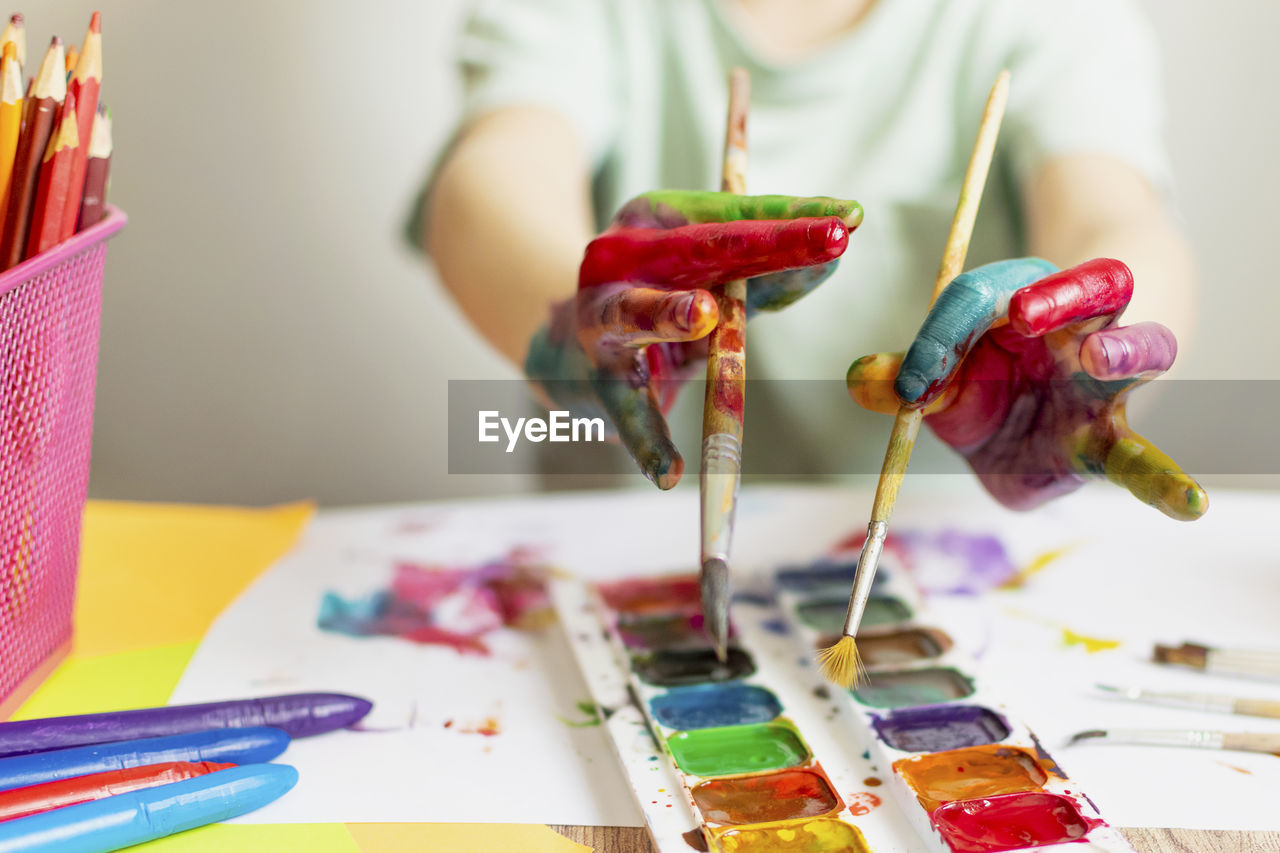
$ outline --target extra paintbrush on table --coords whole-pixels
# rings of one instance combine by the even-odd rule
[[[901,405],[895,419],[875,493],[867,536],[856,567],[851,595],[840,640],[818,654],[824,676],[834,683],[849,688],[862,674],[855,637],[865,609],[888,532],[888,525],[923,417],[922,409]],[[999,74],[989,94],[951,225],[941,264],[934,284],[930,305],[936,301],[948,283],[961,273],[1007,100],[1010,76],[1007,70]]]
[[[1280,701],[1195,692],[1167,691],[1155,691],[1137,687],[1123,688],[1098,684],[1098,689],[1117,698],[1174,708],[1273,718],[1280,718]]]
[[[1280,754],[1280,734],[1268,733],[1229,732],[1203,730],[1100,729],[1078,732],[1069,739],[1069,746],[1084,743],[1106,743],[1124,745],[1170,746]]]
[[[1178,646],[1156,645],[1153,652],[1153,660],[1158,663],[1177,665],[1209,673],[1280,681],[1280,652],[1270,650],[1215,648],[1196,643],[1185,642]]]
[[[727,282],[716,294],[720,318],[709,339],[700,482],[701,528],[700,590],[705,628],[713,640],[718,659],[726,660],[730,588],[728,562],[741,472],[745,387],[745,367],[746,279]],[[738,194],[745,194],[746,128],[750,86],[748,73],[739,67],[730,74],[728,113],[722,171],[722,191]]]

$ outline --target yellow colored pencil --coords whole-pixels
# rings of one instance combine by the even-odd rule
[[[13,43],[16,48],[16,56],[20,67],[25,67],[27,58],[27,47],[24,18],[21,13],[16,13],[11,16],[8,24],[0,35],[0,49],[5,44]]]
[[[2,232],[17,146],[21,130],[23,106],[23,92],[21,68],[17,58],[17,47],[12,41],[4,45],[0,61],[0,234]]]

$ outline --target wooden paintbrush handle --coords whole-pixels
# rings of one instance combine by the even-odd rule
[[[1238,714],[1263,717],[1280,718],[1280,701],[1276,701],[1256,699],[1236,699],[1233,708],[1234,713]]]
[[[1223,749],[1268,753],[1276,754],[1280,752],[1280,734],[1262,733],[1224,733]]]
[[[914,443],[918,435],[923,415],[922,410],[900,407],[894,422],[875,494],[871,516],[871,522],[889,522],[906,470]]]

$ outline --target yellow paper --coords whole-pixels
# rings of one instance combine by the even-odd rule
[[[76,607],[74,657],[92,656],[199,641],[218,614],[269,566],[288,551],[314,512],[314,504],[299,503],[264,509],[94,501],[86,509]]]
[[[96,713],[165,705],[199,643],[191,642],[102,656],[72,659],[65,662],[18,709],[13,716],[14,720],[88,713]]]
[[[214,824],[131,848],[139,853],[266,853],[283,853],[295,851],[299,853],[364,853],[342,823],[320,823],[316,824]]]
[[[420,823],[359,823],[346,825],[359,847],[360,853],[401,853],[405,851],[438,851],[452,853],[592,853],[592,848],[573,842],[543,824],[442,824]]]

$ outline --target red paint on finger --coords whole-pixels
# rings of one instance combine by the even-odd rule
[[[668,230],[628,228],[611,229],[589,243],[580,271],[579,284],[582,288],[623,281],[641,281],[679,287],[706,285],[829,262],[841,256],[848,244],[848,229],[838,217],[825,217],[778,221],[740,221],[689,225]]]
[[[1132,273],[1126,265],[1115,259],[1098,258],[1052,274],[1017,291],[1011,299],[1009,307],[1009,323],[1019,334],[1030,337],[1043,335],[1049,332],[1080,321],[1118,315],[1130,301],[1134,285]]]

